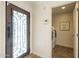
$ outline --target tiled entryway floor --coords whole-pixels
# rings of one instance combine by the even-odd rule
[[[71,48],[61,46],[57,45],[56,45],[52,52],[52,58],[73,58],[73,49]],[[36,55],[32,53],[28,55],[24,58],[41,58],[41,57]]]
[[[53,58],[73,58],[73,50],[74,49],[65,47],[57,45],[56,45],[54,49],[53,50],[53,55],[52,53]]]
[[[28,55],[24,58],[41,58],[41,57],[36,55],[32,53]]]

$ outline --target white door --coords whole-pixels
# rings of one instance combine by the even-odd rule
[[[78,2],[77,1],[73,12],[73,43],[74,53],[74,57],[77,58],[78,56],[78,35],[77,37],[78,33],[78,9],[77,11],[78,6]]]

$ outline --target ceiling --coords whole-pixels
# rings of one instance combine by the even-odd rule
[[[56,7],[52,9],[52,14],[53,16],[58,15],[64,13],[66,13],[73,12],[73,11],[75,7],[75,3],[76,2],[72,3],[60,6],[61,7]],[[61,9],[62,6],[63,8],[63,6],[67,7],[65,9]]]

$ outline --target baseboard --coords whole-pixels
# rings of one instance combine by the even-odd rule
[[[39,55],[39,54],[35,52],[30,52],[32,53],[40,57],[40,58],[44,58],[44,57]]]
[[[55,44],[57,45],[65,47],[72,48],[74,48],[72,46],[68,46],[59,44]]]
[[[72,49],[74,48],[66,46],[55,44],[59,46],[70,48]]]
[[[30,51],[30,55],[32,52],[33,51]]]

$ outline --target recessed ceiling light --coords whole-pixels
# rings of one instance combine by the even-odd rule
[[[65,9],[67,7],[64,6],[62,7],[61,8],[61,9]]]

